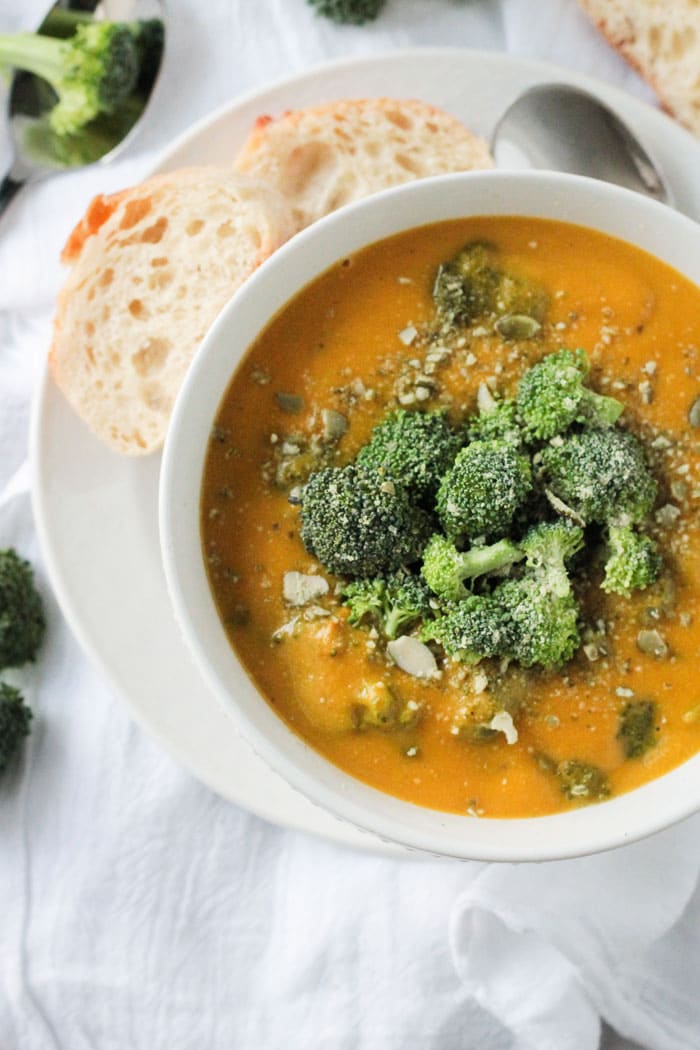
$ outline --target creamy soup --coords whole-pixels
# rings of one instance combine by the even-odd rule
[[[262,695],[288,726],[339,768],[378,789],[429,808],[488,817],[521,817],[552,813],[628,791],[678,765],[700,748],[700,694],[694,670],[700,649],[698,509],[700,501],[700,391],[700,291],[668,266],[627,244],[582,228],[544,220],[486,217],[420,227],[363,249],[314,280],[276,315],[246,354],[219,406],[206,461],[201,500],[202,540],[211,586],[228,638]],[[639,437],[659,490],[643,529],[657,545],[663,563],[657,581],[626,596],[600,590],[599,526],[584,551],[593,585],[578,590],[580,639],[573,658],[558,668],[524,667],[506,659],[466,663],[428,641],[437,672],[429,677],[409,673],[388,655],[388,640],[371,617],[353,626],[341,592],[348,580],[327,570],[300,540],[304,486],[313,472],[350,463],[387,412],[444,410],[456,432],[477,409],[479,389],[511,398],[525,370],[560,347],[584,348],[590,362],[587,386],[624,404],[620,425]],[[438,267],[468,243],[488,242],[502,269],[546,293],[546,306],[530,329],[494,323],[492,315],[457,325],[449,333],[437,323],[433,293]],[[368,697],[382,693],[400,699],[405,718],[370,723],[357,715]],[[628,748],[620,726],[634,703],[648,721],[645,746]],[[415,624],[403,636],[419,638]]]

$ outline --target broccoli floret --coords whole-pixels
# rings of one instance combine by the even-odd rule
[[[656,704],[650,700],[635,700],[626,704],[621,712],[617,737],[621,744],[626,758],[638,758],[657,743],[655,725],[657,717]]]
[[[470,441],[502,439],[517,444],[521,443],[522,437],[516,401],[508,399],[500,400],[494,397],[486,383],[482,383],[479,388],[478,395],[479,414],[467,420],[467,435]]]
[[[135,86],[139,71],[139,57],[137,43],[128,24],[104,21],[81,23],[69,39],[59,39],[39,34],[23,33],[0,36],[0,66],[22,70],[33,74],[48,82],[58,98],[48,117],[51,128],[58,135],[74,134],[100,114],[112,112],[129,94]]]
[[[439,267],[433,289],[433,298],[441,319],[449,325],[466,324],[494,310],[501,273],[494,266],[496,254],[494,246],[484,242],[475,242],[467,245],[450,260]]]
[[[308,0],[309,4],[314,7],[317,13],[341,24],[351,24],[360,25],[375,19],[384,5],[385,0]]]
[[[363,685],[359,693],[357,703],[352,706],[351,715],[354,728],[362,730],[374,728],[386,731],[392,731],[414,727],[420,719],[422,712],[420,705],[402,699],[383,681]]]
[[[383,470],[388,477],[400,480],[401,484],[419,499],[434,495],[441,477],[453,461],[462,443],[460,438],[452,429],[443,412],[423,412],[400,409],[391,413],[374,428],[369,443],[361,448],[355,462],[365,467]]]
[[[17,751],[23,739],[29,734],[32,713],[19,690],[3,682],[0,682],[0,774],[4,771]]]
[[[418,620],[432,615],[430,591],[420,578],[404,570],[400,570],[386,578],[356,580],[347,585],[342,592],[344,601],[350,610],[349,623],[357,626],[367,617],[378,624],[387,638],[392,639],[407,629]]]
[[[138,74],[135,89],[144,96],[149,95],[158,74],[163,54],[165,42],[165,31],[163,22],[159,17],[128,23],[135,40],[138,59]]]
[[[615,428],[606,430],[593,429],[566,436],[542,449],[542,461],[546,482],[555,496],[574,511],[586,523],[630,524],[642,521],[652,508],[656,496],[657,486],[646,464],[643,447],[631,432]]]
[[[629,526],[613,526],[608,529],[609,554],[605,566],[605,577],[601,585],[603,590],[629,597],[633,590],[643,590],[657,580],[661,567],[661,559],[654,541],[647,536],[637,532]]]
[[[534,281],[503,271],[500,276],[495,305],[495,310],[503,318],[522,318],[521,330],[526,317],[538,323],[537,328],[527,326],[527,331],[522,330],[518,333],[516,324],[513,333],[513,338],[531,338],[539,328],[539,323],[544,320],[548,305],[548,296],[542,287]],[[504,332],[501,324],[499,328],[506,337],[509,331]]]
[[[424,641],[437,641],[450,656],[469,664],[475,664],[484,658],[501,656],[510,652],[515,640],[514,626],[506,608],[499,602],[488,596],[473,596],[454,604],[432,622],[424,627],[421,636]]]
[[[556,768],[556,773],[562,791],[569,800],[599,801],[608,798],[611,793],[609,781],[605,773],[594,765],[577,760],[566,760],[559,763]]]
[[[530,463],[510,441],[502,440],[476,441],[460,450],[451,469],[444,475],[438,491],[436,509],[444,529],[449,536],[463,535],[470,539],[481,537],[497,540],[508,532],[516,512],[529,494],[532,484]]]
[[[393,571],[418,559],[430,533],[429,516],[412,504],[405,489],[397,483],[386,479],[377,471],[351,464],[341,468],[326,468],[311,475],[303,491],[301,514],[301,538],[304,545],[331,572],[352,576],[370,577]]]
[[[45,633],[45,620],[42,600],[35,587],[33,570],[28,562],[20,558],[14,549],[0,550],[0,670],[10,667],[17,667],[34,660]]]
[[[469,593],[463,582],[507,567],[524,558],[523,552],[509,540],[504,539],[488,546],[474,547],[464,552],[458,551],[450,540],[438,533],[432,536],[423,553],[422,575],[431,590],[442,599],[456,601],[467,598]]]
[[[510,646],[498,655],[508,655],[524,667],[539,665],[546,669],[556,668],[569,661],[580,645],[578,622],[580,611],[577,601],[570,590],[563,594],[556,593],[556,573],[551,581],[545,575],[532,571],[520,579],[507,581],[497,587],[491,596],[510,625]],[[553,589],[547,589],[550,581]]]
[[[543,589],[554,595],[562,597],[568,594],[571,587],[565,564],[584,546],[584,534],[581,528],[564,520],[549,523],[545,522],[531,527],[519,543],[526,556],[526,566],[534,570],[542,582]]]
[[[580,349],[573,352],[563,349],[545,357],[542,361],[525,372],[519,384],[517,398],[519,409],[529,436],[538,439],[547,439],[563,432],[575,422],[584,423],[594,426],[611,426],[618,420],[624,406],[614,399],[597,394],[583,385],[590,368],[586,352]]]

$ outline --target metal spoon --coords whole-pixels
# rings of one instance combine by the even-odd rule
[[[162,52],[153,66],[153,75],[145,93],[129,97],[121,107],[107,118],[93,122],[91,137],[76,134],[68,143],[62,143],[60,156],[48,136],[45,123],[41,121],[41,114],[54,103],[45,83],[33,74],[17,71],[13,77],[9,93],[8,117],[13,153],[9,170],[0,183],[0,216],[23,185],[65,170],[79,168],[91,163],[111,161],[131,138],[146,109],[154,90],[162,65]],[[93,12],[95,18],[119,21],[130,21],[153,18],[163,19],[161,0],[59,0],[48,11],[36,32],[43,33],[58,11]]]
[[[499,167],[527,167],[581,174],[613,183],[646,194],[659,201],[673,205],[672,194],[663,174],[628,126],[598,98],[579,88],[557,83],[538,85],[525,91],[508,108],[500,118],[492,134],[492,151]]]

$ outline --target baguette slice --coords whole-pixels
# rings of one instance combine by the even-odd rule
[[[251,134],[234,163],[236,170],[265,179],[290,201],[297,228],[301,228],[344,205],[388,187],[430,175],[493,167],[493,161],[486,145],[454,118],[434,107],[420,101],[379,98],[339,101],[330,104],[287,113],[276,119],[266,116],[258,118]]]
[[[52,375],[74,409],[100,438],[122,453],[146,454],[162,446],[172,405],[197,346],[227,300],[259,264],[294,232],[287,207],[275,191],[239,174],[212,168],[192,168],[157,177],[109,197],[97,196],[69,238],[61,258],[73,268],[57,300],[53,343],[49,358]]]
[[[697,0],[627,0],[579,0],[581,6],[610,42],[624,57],[656,90],[665,109],[696,135],[700,135],[700,5]]]

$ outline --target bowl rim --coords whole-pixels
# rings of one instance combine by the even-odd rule
[[[700,808],[700,753],[644,785],[599,804],[539,817],[482,819],[430,809],[393,797],[346,774],[295,734],[268,704],[229,642],[214,605],[201,552],[199,509],[202,467],[211,428],[226,387],[254,339],[295,294],[345,255],[399,232],[464,215],[512,214],[574,222],[640,246],[636,237],[609,231],[610,220],[603,225],[549,213],[558,209],[577,217],[579,209],[600,204],[643,237],[661,223],[667,237],[662,251],[649,252],[700,284],[700,239],[696,222],[650,199],[620,187],[579,176],[554,172],[486,171],[436,176],[395,187],[340,209],[302,231],[274,253],[229,300],[199,347],[177,398],[166,439],[159,485],[159,513],[161,550],[168,591],[178,625],[205,681],[259,756],[292,787],[339,818],[388,842],[436,855],[487,861],[544,861],[592,854],[641,839],[685,818]],[[541,201],[541,216],[516,204],[509,210],[492,210],[510,191]],[[679,263],[676,248],[694,236],[698,241],[692,277]],[[452,200],[483,198],[486,206],[457,212]],[[308,260],[316,251],[324,261],[317,264]],[[396,226],[396,214],[407,218]],[[375,232],[393,225],[391,232]],[[696,790],[688,791],[689,778]]]

